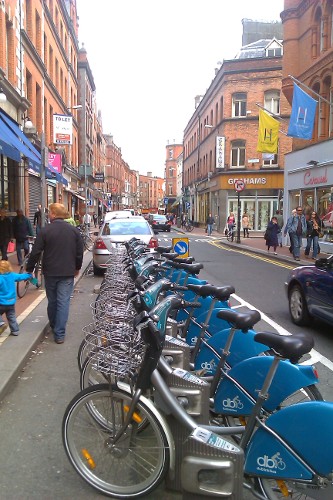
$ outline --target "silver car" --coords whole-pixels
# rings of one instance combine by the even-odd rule
[[[95,240],[93,250],[93,269],[94,275],[98,275],[103,274],[107,266],[107,262],[111,254],[113,249],[128,241],[134,237],[140,239],[150,248],[156,248],[158,245],[158,241],[153,230],[147,221],[141,216],[132,216],[128,217],[118,217],[114,218],[106,217]]]

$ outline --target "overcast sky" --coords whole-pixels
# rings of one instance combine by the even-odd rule
[[[231,2],[218,0],[76,0],[79,19],[79,46],[85,46],[95,83],[98,108],[102,111],[103,132],[112,134],[116,145],[121,148],[123,158],[131,168],[146,174],[149,170],[155,175],[163,177],[166,154],[167,143],[182,143],[184,130],[194,111],[194,97],[205,93],[214,77],[214,70],[223,59],[232,59],[241,47],[242,31],[241,19],[272,21],[281,20],[279,15],[283,8],[284,0],[235,0]]]

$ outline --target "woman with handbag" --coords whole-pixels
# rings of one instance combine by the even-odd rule
[[[0,248],[2,259],[3,260],[8,260],[8,245],[13,236],[12,231],[12,225],[10,220],[7,216],[6,214],[6,210],[2,209],[0,211]]]
[[[309,221],[307,221],[307,245],[305,249],[305,256],[309,256],[310,250],[312,245],[313,250],[312,257],[313,260],[316,260],[319,252],[319,236],[322,230],[323,224],[318,215],[315,211],[313,211]]]

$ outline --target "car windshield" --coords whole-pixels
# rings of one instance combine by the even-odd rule
[[[150,228],[145,221],[136,221],[114,219],[105,224],[102,231],[102,235],[106,236],[111,235],[147,235],[151,234]]]
[[[164,222],[167,220],[165,216],[161,215],[155,215],[154,214],[153,219],[157,221]]]

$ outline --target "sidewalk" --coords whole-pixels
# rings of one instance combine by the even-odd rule
[[[48,330],[48,321],[46,309],[47,304],[44,290],[35,290],[30,293],[29,289],[25,297],[16,301],[16,314],[20,329],[20,334],[18,337],[10,336],[8,327],[0,337],[0,401],[2,401],[5,395],[9,392],[19,376],[26,363]],[[81,277],[91,262],[91,253],[86,251],[84,255],[82,268],[79,275],[75,280],[75,285]],[[16,253],[10,254],[9,259],[13,266],[13,271],[18,272],[19,268],[17,264]],[[2,317],[6,320],[5,316]]]

